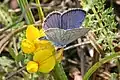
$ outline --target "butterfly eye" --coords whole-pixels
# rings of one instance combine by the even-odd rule
[[[41,40],[49,40],[44,36],[37,39]]]
[[[62,48],[57,48],[57,52],[58,51]]]

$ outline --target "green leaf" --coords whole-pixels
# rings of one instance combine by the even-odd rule
[[[54,68],[51,73],[55,80],[68,80],[63,68],[62,64],[60,63],[56,63],[55,67]]]
[[[87,72],[84,76],[83,80],[89,80],[90,76],[102,65],[107,62],[116,58],[120,57],[120,53],[116,53],[114,54],[109,55],[111,56],[107,56],[99,61],[100,62],[95,63]]]
[[[15,58],[16,58],[15,52],[14,52],[13,48],[9,47],[9,52],[12,57],[12,58],[16,60]]]
[[[24,55],[20,53],[16,56],[16,61],[18,62],[24,60]]]

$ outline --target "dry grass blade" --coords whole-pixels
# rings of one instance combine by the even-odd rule
[[[104,53],[102,48],[97,42],[95,39],[94,34],[93,32],[89,32],[87,36],[91,43],[93,47],[94,47],[97,52],[98,53],[102,55],[103,57],[104,55]]]
[[[26,29],[28,27],[26,26],[21,27],[23,28],[19,28],[15,30],[10,33],[0,41],[0,50],[6,42],[10,40],[13,36],[22,31]]]

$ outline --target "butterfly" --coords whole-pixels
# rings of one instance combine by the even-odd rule
[[[49,14],[46,18],[43,24],[43,27],[45,31],[45,33],[47,37],[50,41],[54,42],[57,47],[64,47],[68,44],[74,41],[82,36],[83,36],[90,30],[87,28],[82,28],[81,26],[83,21],[84,21],[86,13],[85,12],[85,11],[79,8],[75,8],[75,9],[66,10],[65,12],[61,13],[56,11]]]

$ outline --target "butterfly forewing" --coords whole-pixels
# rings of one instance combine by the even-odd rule
[[[58,12],[54,12],[50,14],[46,17],[46,18],[43,24],[43,28],[46,30],[50,28],[59,28],[61,25],[61,14]]]
[[[82,23],[85,18],[86,13],[85,12],[84,10],[80,9],[72,9],[67,11],[66,11],[62,14],[61,19],[61,28],[64,29],[68,29],[79,28],[80,27]]]
[[[86,14],[85,11],[79,8],[74,8],[76,9],[71,9],[66,11],[62,13],[56,11],[49,14],[46,18],[43,24],[43,28],[46,30],[50,28],[55,28],[66,29],[64,30],[68,29],[79,28],[81,25],[84,19]]]

